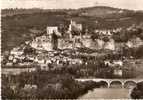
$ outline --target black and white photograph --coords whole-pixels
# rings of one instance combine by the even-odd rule
[[[1,50],[1,69],[0,73],[1,85],[1,100],[40,100],[63,99],[74,99],[80,100],[84,99],[88,100],[105,99],[143,99],[143,0],[1,0]]]

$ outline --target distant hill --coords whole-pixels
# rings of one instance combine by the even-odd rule
[[[128,10],[126,10],[115,8],[103,6],[96,6],[98,7],[93,7],[83,8],[79,9],[80,15],[83,16],[81,15],[86,16],[91,16],[94,17],[92,16],[101,17],[108,17],[109,15],[118,14],[122,14],[126,12],[131,12]]]
[[[81,8],[73,12],[74,13],[76,13],[80,16],[94,17],[107,18],[117,18],[129,16],[134,15],[136,13],[143,13],[142,11],[138,11],[123,9],[116,8],[104,6],[97,6],[93,7]]]
[[[41,9],[37,8],[29,9],[16,9],[18,8],[12,9],[2,9],[2,13],[1,11],[2,17],[11,16],[22,14],[28,14],[43,13],[48,13],[52,12],[56,14],[62,14],[72,16],[77,16],[92,17],[108,18],[116,18],[129,17],[135,15],[137,14],[135,13],[142,14],[143,14],[143,11],[136,11],[124,9],[115,8],[111,7],[103,6],[97,6],[93,7],[89,7],[76,9]]]
[[[131,13],[136,12],[132,10],[122,9],[116,8],[104,6],[96,6],[94,7],[90,7],[75,9],[42,9],[38,8],[28,9],[21,9],[15,8],[11,9],[13,8],[9,9],[2,9],[2,14],[3,18],[5,16],[10,16],[20,14],[26,14],[41,13],[56,12],[64,13],[73,14],[79,14],[81,16],[89,16],[104,17],[108,15],[115,14]],[[143,12],[143,11],[139,11],[139,12]]]

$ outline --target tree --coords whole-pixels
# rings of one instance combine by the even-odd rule
[[[34,49],[28,45],[28,47],[27,45],[25,49],[24,50],[24,54],[31,54],[35,53],[35,49]]]
[[[143,82],[137,83],[137,86],[132,90],[131,94],[131,98],[134,99],[143,99]]]
[[[109,40],[109,38],[108,37],[104,37],[103,40],[104,42],[108,42]]]
[[[93,34],[92,34],[91,38],[92,40],[97,39],[99,38],[99,34],[97,33]]]
[[[142,34],[141,32],[139,37],[143,40],[143,31]]]
[[[15,97],[14,91],[11,89],[9,84],[3,84],[1,88],[1,91],[2,99],[14,99]]]
[[[136,59],[137,58],[139,58],[143,57],[143,45],[141,45],[141,46],[137,48],[134,50],[135,54]]]

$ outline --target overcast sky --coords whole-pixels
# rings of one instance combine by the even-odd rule
[[[1,5],[2,8],[36,8],[53,9],[57,9],[61,8],[59,9],[66,8],[77,8],[93,6],[109,6],[113,7],[126,9],[139,10],[143,10],[143,0],[1,0],[2,4]]]

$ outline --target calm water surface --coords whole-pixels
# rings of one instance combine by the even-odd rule
[[[120,98],[125,99],[130,99],[130,94],[129,96],[131,89],[117,88],[97,88],[92,91],[89,91],[88,93],[84,95],[79,97],[79,99],[97,99],[101,98],[106,99],[122,99]]]

